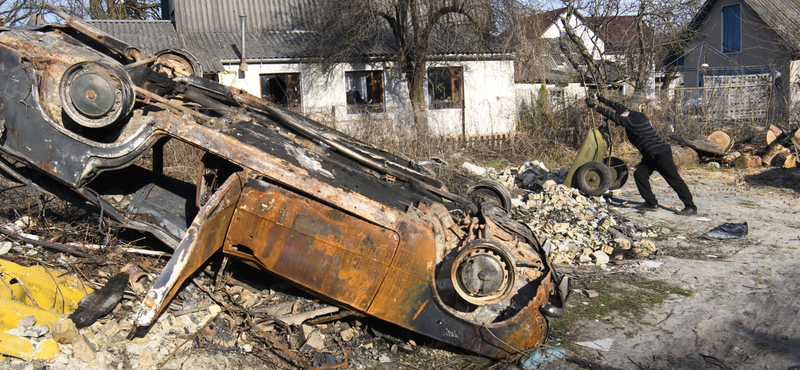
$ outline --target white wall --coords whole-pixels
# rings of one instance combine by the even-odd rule
[[[392,62],[380,62],[341,64],[324,71],[317,65],[302,63],[266,63],[260,64],[251,62],[242,79],[237,64],[225,65],[227,71],[220,74],[220,83],[242,89],[261,97],[260,74],[291,73],[300,73],[302,113],[314,119],[328,121],[334,120],[337,128],[350,128],[361,123],[364,117],[347,113],[345,78],[345,71],[383,70],[385,113],[371,114],[370,119],[393,121],[399,132],[408,132],[412,126],[413,117],[411,113],[408,86],[402,75]],[[516,107],[513,78],[514,69],[512,60],[486,61],[431,62],[428,67],[461,66],[464,72],[464,103],[463,118],[461,108],[441,109],[428,109],[428,119],[432,134],[439,136],[462,136],[462,128],[468,136],[509,133],[515,131]]]

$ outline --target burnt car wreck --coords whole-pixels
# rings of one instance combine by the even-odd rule
[[[217,251],[279,277],[337,306],[392,323],[452,345],[499,359],[526,351],[546,341],[548,318],[562,316],[569,288],[549,264],[547,253],[529,228],[509,217],[510,199],[502,186],[489,182],[476,183],[465,196],[452,194],[416,164],[367,145],[302,116],[248,94],[192,75],[188,62],[173,54],[144,58],[137,49],[63,14],[67,24],[0,31],[0,169],[4,176],[116,220],[126,227],[150,233],[175,250],[172,257],[145,297],[133,321],[143,336],[184,282]],[[178,140],[204,151],[195,185],[163,174],[161,149],[167,140]],[[151,169],[135,163],[143,155],[153,155]]]

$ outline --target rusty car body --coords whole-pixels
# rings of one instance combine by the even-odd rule
[[[0,171],[9,178],[117,220],[122,226],[151,233],[175,251],[147,294],[133,321],[138,328],[151,326],[186,280],[218,250],[287,281],[333,304],[487,356],[505,358],[544,343],[548,329],[547,316],[562,316],[569,283],[558,276],[548,261],[547,253],[527,226],[509,217],[510,202],[503,188],[489,182],[477,183],[463,196],[448,192],[422,168],[259,98],[192,75],[190,62],[172,53],[165,58],[141,56],[139,50],[62,13],[66,24],[0,30]],[[184,182],[163,174],[163,144],[168,140],[179,140],[204,152],[195,183]],[[136,160],[152,155],[152,166]]]

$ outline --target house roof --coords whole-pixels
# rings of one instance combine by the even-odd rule
[[[533,39],[542,37],[545,31],[559,20],[561,15],[566,13],[568,9],[564,7],[526,17],[522,22],[523,22],[525,29],[525,36],[529,39]],[[575,16],[582,18],[576,10]]]
[[[741,0],[746,4],[751,7],[756,14],[775,32],[783,39],[790,48],[796,53],[800,52],[800,1],[796,0]],[[699,29],[708,17],[710,12],[717,0],[707,0],[689,24],[689,30],[695,30]]]
[[[218,72],[224,70],[223,61],[240,59],[244,56],[249,60],[300,60],[315,55],[310,51],[318,40],[312,17],[321,0],[172,0],[174,25],[169,21],[90,21],[93,25],[133,45],[141,45],[145,54],[151,54],[164,49],[180,49],[186,51],[204,72]],[[497,54],[500,49],[493,41],[483,42],[474,33],[459,29],[445,29],[432,34],[430,54],[447,56],[488,53]],[[396,42],[387,28],[382,37],[370,41],[359,48],[362,55],[377,56],[392,56],[398,48]],[[245,50],[242,54],[241,17],[245,13]]]
[[[170,21],[155,20],[145,21],[111,20],[90,20],[85,21],[92,26],[112,35],[129,44],[139,47],[143,55],[147,56],[156,54],[159,51],[169,49],[183,49],[183,44],[179,38],[175,29]]]
[[[574,76],[577,72],[563,53],[560,48],[560,39],[549,38],[545,39],[539,39],[543,41],[535,52],[535,62],[531,63],[524,63],[518,60],[515,70],[515,79],[517,82],[534,83],[545,82],[561,84],[571,82]],[[570,53],[576,56],[581,54],[573,42],[566,42],[565,45]]]
[[[614,51],[620,51],[628,48],[637,46],[639,42],[637,23],[637,16],[629,16],[586,17],[586,24],[604,40],[606,47]],[[650,28],[645,24],[645,36],[653,36]]]

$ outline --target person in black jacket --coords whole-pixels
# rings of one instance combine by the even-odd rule
[[[600,102],[613,109],[598,106],[591,97],[586,99],[587,105],[615,123],[624,127],[629,141],[638,149],[642,156],[642,160],[633,174],[639,193],[645,199],[642,209],[654,211],[658,210],[658,202],[651,188],[649,178],[656,169],[675,192],[686,207],[676,213],[680,215],[697,215],[697,208],[693,201],[692,195],[688,187],[679,174],[673,160],[670,145],[662,140],[651,125],[647,116],[640,112],[630,110],[620,103],[608,100],[602,95],[598,93],[597,97]]]

